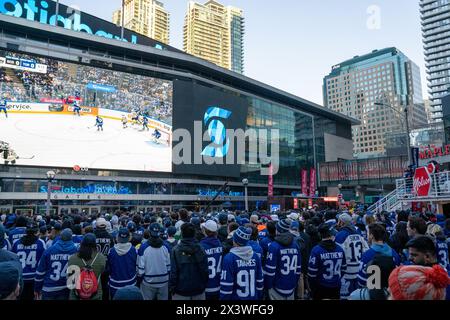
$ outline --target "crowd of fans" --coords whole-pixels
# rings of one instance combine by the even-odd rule
[[[13,214],[1,216],[0,233],[0,299],[93,300],[265,300],[349,299],[354,300],[450,300],[449,259],[450,219],[445,220],[443,215],[402,211],[373,214],[363,208],[348,210],[314,209],[273,214],[262,211],[250,213],[226,211],[209,213],[195,213],[182,209],[177,212],[118,212],[114,214],[33,216],[29,217]]]
[[[81,65],[68,63],[45,58],[39,58],[7,52],[2,52],[2,56],[8,56],[35,61],[41,64],[47,65],[47,74],[38,73],[21,70],[13,70],[14,77],[7,76],[4,69],[0,67],[0,87],[3,94],[7,96],[9,101],[34,102],[41,102],[43,98],[53,99],[68,100],[77,93],[83,100],[82,105],[121,111],[130,112],[137,110],[148,116],[171,124],[172,114],[172,85],[170,81],[155,78]],[[88,84],[103,85],[115,88],[113,92],[106,92],[87,88]]]

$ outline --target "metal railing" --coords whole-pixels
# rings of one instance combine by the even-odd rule
[[[397,195],[397,190],[394,190],[383,198],[378,201],[374,204],[369,207],[368,210],[372,212],[379,213],[383,211],[391,212],[401,208],[402,204]]]

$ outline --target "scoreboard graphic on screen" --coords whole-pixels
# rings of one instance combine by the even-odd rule
[[[32,72],[46,74],[47,72],[47,65],[36,63],[35,61],[31,60],[22,59],[13,57],[7,57],[9,56],[5,57],[0,57],[0,67],[8,68],[13,69]]]

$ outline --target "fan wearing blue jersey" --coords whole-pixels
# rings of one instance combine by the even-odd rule
[[[263,251],[258,241],[258,231],[257,227],[253,224],[250,223],[245,225],[245,227],[252,229],[252,234],[248,244],[259,257],[261,260],[262,261],[263,259],[262,254],[263,256]]]
[[[95,126],[97,127],[97,131],[101,131],[99,130],[103,131],[103,123],[104,123],[103,119],[99,116],[98,117],[97,115],[96,120]]]
[[[168,250],[160,236],[163,231],[161,225],[155,222],[149,226],[150,238],[139,247],[137,262],[138,268],[139,283],[141,281],[141,291],[145,300],[168,300],[169,292],[169,275],[171,266],[170,261],[170,254]]]
[[[208,263],[208,271],[209,279],[205,290],[206,300],[219,300],[220,294],[220,281],[222,265],[223,251],[223,245],[217,237],[218,226],[216,222],[212,220],[207,220],[202,226],[203,231],[206,237],[201,240],[200,244],[204,250],[207,257]]]
[[[59,240],[52,244],[52,246],[46,250],[40,260],[36,271],[35,286],[34,288],[36,300],[68,300],[70,291],[67,286],[67,270],[69,257],[78,251],[72,240],[73,235],[71,229],[64,229],[61,234]]]
[[[294,300],[294,292],[297,287],[299,281],[301,270],[301,258],[300,249],[296,241],[294,241],[294,235],[290,233],[291,219],[285,219],[279,221],[276,226],[277,234],[274,240],[269,246],[264,269],[265,287],[268,291],[270,300]]]
[[[271,243],[275,240],[276,232],[276,226],[277,222],[275,221],[269,221],[266,226],[267,234],[268,235],[259,242],[261,247],[263,251],[262,256],[262,264],[265,265],[265,261],[270,243]]]
[[[362,254],[368,250],[369,246],[363,236],[358,233],[356,229],[352,224],[352,217],[347,213],[342,213],[338,218],[338,226],[339,231],[336,235],[335,240],[338,245],[344,250],[346,261],[347,269],[346,273],[342,279],[341,292],[341,299],[348,299],[351,293],[358,288],[358,275]]]
[[[126,228],[120,228],[117,237],[117,243],[110,251],[107,260],[107,264],[106,268],[109,274],[109,283],[108,281],[110,296],[112,301],[118,289],[131,285],[136,285],[137,275],[136,269],[137,263],[137,252],[130,242],[130,231]]]
[[[22,267],[22,271],[24,283],[23,291],[20,297],[21,300],[33,300],[34,296],[34,278],[35,280],[37,266],[45,250],[45,244],[38,236],[38,225],[32,221],[28,223],[25,236],[15,242],[11,251],[19,257]]]
[[[385,262],[385,265],[391,265],[392,270],[393,269],[401,264],[401,260],[399,255],[389,245],[384,242],[387,237],[387,232],[384,226],[378,223],[374,223],[369,226],[369,233],[368,237],[369,239],[370,247],[367,251],[363,253],[359,269],[358,278],[358,283],[361,288],[368,287],[370,286],[367,284],[368,276],[368,272],[367,268],[369,263],[377,256],[382,256],[379,260],[384,257],[387,262]]]
[[[319,228],[319,231],[322,241],[312,249],[308,265],[308,276],[313,298],[314,300],[331,299],[338,300],[340,297],[341,281],[347,270],[346,260],[344,251],[340,246],[335,243],[330,226],[326,224],[322,224]]]
[[[9,242],[12,246],[13,245],[15,241],[16,241],[23,237],[26,233],[26,227],[28,222],[27,218],[23,216],[19,216],[16,220],[15,225],[15,227],[9,231]]]
[[[258,256],[248,244],[252,233],[251,229],[241,226],[233,233],[233,247],[230,251],[224,258],[222,269],[220,287],[220,300],[258,300],[262,299],[264,283],[261,261]]]
[[[3,112],[5,113],[6,118],[8,118],[7,107],[7,100],[5,98],[1,98],[3,99],[0,99],[0,113]]]

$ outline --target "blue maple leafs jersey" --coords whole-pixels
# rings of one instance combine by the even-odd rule
[[[216,293],[220,291],[220,280],[222,267],[223,253],[223,247],[220,241],[216,238],[210,237],[206,237],[200,241],[200,244],[204,250],[207,257],[208,265],[208,269],[209,279],[205,291],[208,294]]]
[[[311,280],[317,282],[321,287],[335,288],[340,287],[342,278],[346,272],[347,267],[346,262],[345,254],[342,248],[337,245],[334,250],[328,251],[322,245],[317,245],[312,249],[308,266],[308,275]]]
[[[35,243],[31,245],[27,246],[22,244],[22,239],[18,239],[14,244],[11,251],[17,254],[22,265],[23,279],[29,281],[34,280],[38,264],[45,250],[45,244],[43,240],[37,239]]]
[[[36,272],[35,285],[35,291],[39,292],[43,291],[48,293],[57,295],[60,292],[67,289],[67,273],[68,261],[71,255],[77,252],[77,249],[73,242],[64,242],[59,240],[45,251],[39,262]]]
[[[342,248],[345,254],[346,260],[347,269],[346,276],[347,279],[356,279],[358,274],[361,258],[363,253],[367,251],[369,247],[364,237],[357,233],[356,229],[349,227],[345,227],[344,229],[338,232],[335,239],[336,243]]]
[[[111,296],[114,296],[116,290],[129,285],[135,285],[136,283],[137,272],[136,268],[137,262],[137,252],[135,248],[131,246],[129,250],[124,254],[119,255],[118,250],[116,246],[111,249],[107,258],[107,269],[109,272],[109,281],[108,283],[111,289]]]
[[[246,247],[238,247],[232,248],[230,252],[224,258],[222,269],[220,285],[220,300],[258,300],[262,298],[264,283],[261,261],[257,254],[253,252],[252,248],[248,246]]]
[[[13,245],[15,241],[16,241],[23,237],[26,233],[26,227],[14,227],[9,233],[9,241],[11,245]]]
[[[450,272],[449,258],[448,253],[448,245],[446,241],[444,240],[438,240],[436,241],[436,245],[437,253],[436,251],[437,256],[437,260],[440,265],[448,272]]]

